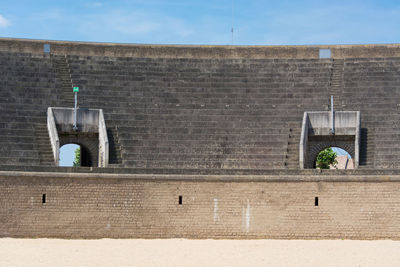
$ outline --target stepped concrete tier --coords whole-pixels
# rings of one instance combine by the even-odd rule
[[[47,133],[43,131],[48,107],[73,107],[72,86],[80,86],[78,105],[82,108],[102,109],[110,140],[109,163],[116,167],[190,169],[259,169],[300,168],[299,148],[303,112],[330,110],[330,96],[334,95],[335,111],[361,111],[360,167],[373,168],[397,168],[400,164],[398,76],[400,64],[400,47],[396,45],[316,46],[178,46],[113,44],[0,39],[0,55],[2,75],[0,86],[1,115],[0,119],[2,150],[9,152],[1,157],[0,165],[52,165],[50,144]],[[319,49],[330,49],[331,58],[319,58]],[[44,52],[44,44],[50,44],[50,53]]]
[[[0,46],[0,236],[87,238],[111,237],[268,238],[399,238],[400,116],[400,45],[244,46],[142,45],[11,39],[1,38]],[[317,153],[327,146],[338,146],[348,151],[353,157],[356,170],[333,170],[321,171],[311,169]],[[78,106],[80,111],[101,110],[104,118],[95,123],[97,131],[72,131],[71,114],[74,102],[72,87],[80,87]],[[89,167],[71,168],[57,167],[57,144],[78,143],[85,147],[84,165]],[[57,116],[46,116],[50,106],[52,111],[62,109],[69,112],[69,119],[57,124]],[[322,114],[325,124],[319,126],[313,122],[310,114]],[[335,132],[330,131],[331,95],[335,117]],[[351,117],[351,124],[343,124],[343,120]],[[303,127],[304,113],[309,127]]]

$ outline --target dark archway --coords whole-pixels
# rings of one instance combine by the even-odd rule
[[[81,166],[84,167],[92,167],[93,165],[93,159],[92,161],[93,156],[90,151],[85,146],[81,145],[81,157],[80,155],[81,162]]]
[[[81,167],[97,167],[98,165],[99,144],[98,137],[98,133],[64,133],[59,135],[60,143],[60,147],[66,144],[75,144],[81,146]]]
[[[67,143],[69,144],[64,144],[60,149],[60,162],[59,166],[74,166],[73,162],[75,161],[76,156],[75,152],[78,147],[80,150],[80,158],[79,162],[77,166],[82,167],[92,167],[94,159],[93,154],[85,145],[73,143]]]

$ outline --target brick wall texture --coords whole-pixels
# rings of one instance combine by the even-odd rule
[[[54,177],[49,172],[46,177],[16,177],[12,178],[0,176],[0,237],[102,238],[237,238],[334,239],[338,238],[353,239],[398,239],[400,235],[400,182],[381,182],[356,182],[352,181],[286,182],[256,181],[252,182],[230,181],[177,181],[166,177],[153,179],[131,179],[114,177],[106,178],[77,178],[72,174]],[[44,193],[46,196],[46,203],[42,203]],[[318,206],[315,206],[315,197],[318,197]],[[182,205],[179,204],[179,196],[182,196]]]

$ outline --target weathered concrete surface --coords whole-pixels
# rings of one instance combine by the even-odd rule
[[[88,56],[134,57],[147,58],[211,58],[215,59],[222,58],[252,59],[273,58],[291,58],[304,59],[308,58],[319,59],[319,49],[331,49],[331,58],[361,58],[384,57],[400,57],[400,44],[360,45],[316,45],[282,46],[238,46],[198,45],[162,45],[140,44],[127,44],[105,43],[81,42],[40,40],[5,38],[0,38],[0,51],[5,51],[35,53],[43,53],[44,49],[44,44],[51,44],[51,54],[65,55],[64,54]]]
[[[87,109],[77,108],[77,127],[79,132],[99,132],[99,109]],[[73,108],[55,107],[50,107],[52,111],[57,128],[59,132],[73,132],[74,110]]]
[[[336,49],[375,49],[382,52],[382,57],[347,58],[340,61],[341,75],[334,73],[334,59],[318,59],[319,46],[266,47],[192,46],[163,46],[54,42],[54,46],[58,44],[67,47],[65,57],[44,54],[40,47],[48,41],[2,40],[4,51],[0,51],[0,69],[6,74],[0,85],[0,101],[1,105],[0,134],[3,151],[9,151],[0,156],[0,165],[47,165],[54,162],[48,134],[42,132],[46,122],[46,110],[49,106],[68,107],[72,99],[71,84],[67,86],[63,83],[65,75],[60,75],[60,59],[69,61],[63,70],[80,88],[80,107],[103,109],[110,146],[109,150],[110,164],[121,167],[144,169],[272,169],[299,168],[299,148],[302,115],[306,111],[327,111],[334,78],[339,80],[340,86],[334,90],[337,97],[336,110],[360,111],[362,115],[360,149],[360,165],[364,168],[400,168],[400,159],[399,95],[400,89],[399,80],[400,57],[388,57],[397,45],[367,46],[340,46]],[[104,51],[114,50],[122,56],[105,56]],[[75,46],[84,48],[79,55],[74,55]],[[30,53],[14,52],[25,47]],[[308,57],[305,51],[314,51]],[[281,52],[272,53],[275,48]],[[37,45],[37,50],[29,48]]]

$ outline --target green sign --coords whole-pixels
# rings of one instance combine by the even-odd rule
[[[79,92],[79,87],[73,87],[73,92]]]

